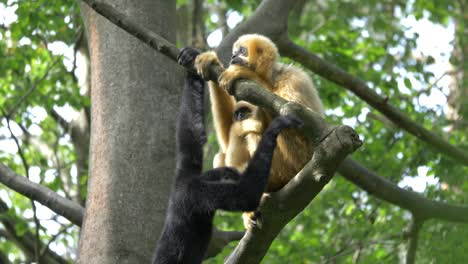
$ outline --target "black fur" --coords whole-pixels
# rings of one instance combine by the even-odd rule
[[[177,147],[176,176],[169,203],[165,224],[156,248],[154,263],[201,263],[211,237],[213,217],[217,208],[230,211],[254,211],[258,206],[268,178],[274,149],[276,145],[276,138],[282,129],[303,124],[298,119],[292,116],[285,116],[275,119],[265,132],[253,157],[242,175],[236,169],[225,167],[213,169],[202,174],[203,146],[206,141],[203,113],[204,82],[199,76],[188,72],[181,102],[176,133]],[[183,65],[191,65],[199,52],[191,48],[185,48],[179,55],[178,62]]]

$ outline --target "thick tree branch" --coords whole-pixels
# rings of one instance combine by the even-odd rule
[[[0,164],[0,182],[6,186],[27,197],[40,203],[49,208],[56,213],[64,217],[76,225],[81,226],[84,211],[82,207],[75,203],[57,194],[51,190],[39,184],[29,181],[28,179],[17,174],[2,164]]]
[[[376,197],[411,211],[414,215],[422,219],[432,218],[457,222],[468,222],[468,206],[462,205],[453,205],[442,202],[428,200],[417,193],[400,188],[395,184],[369,170],[358,163],[350,159],[346,159],[341,164],[338,170],[344,177],[372,195]]]
[[[468,166],[468,153],[465,151],[452,145],[438,135],[426,129],[421,125],[408,118],[406,114],[389,104],[388,99],[381,96],[369,88],[363,80],[353,76],[336,66],[322,59],[294,43],[289,38],[285,37],[277,42],[281,54],[299,62],[312,71],[328,80],[333,82],[349,90],[386,116],[393,122],[402,128],[428,144],[432,146],[441,152],[459,161],[463,164]]]
[[[101,3],[93,0],[82,0],[95,11],[106,18],[120,28],[124,30],[135,37],[151,47],[172,59],[176,61],[179,53],[179,49],[174,45],[162,37],[151,31],[133,22],[122,13],[117,10],[111,6],[105,3]]]
[[[316,147],[312,158],[300,172],[285,186],[280,191],[266,195],[263,198],[259,210],[261,218],[256,221],[260,221],[260,226],[247,231],[246,234],[228,259],[226,263],[260,263],[275,238],[282,228],[306,207],[310,203],[329,181],[337,169],[336,164],[338,164],[348,155],[362,144],[354,130],[347,126],[340,126],[335,129]]]

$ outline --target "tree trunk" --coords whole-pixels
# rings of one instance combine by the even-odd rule
[[[92,79],[91,104],[90,178],[88,184],[88,195],[86,203],[86,212],[79,245],[79,263],[150,263],[155,245],[164,222],[167,199],[174,170],[175,122],[181,88],[182,70],[175,63],[115,26],[82,4],[82,12],[89,40]],[[175,1],[163,1],[143,0],[139,1],[119,0],[105,0],[110,4],[139,24],[144,26],[171,41],[175,43]]]

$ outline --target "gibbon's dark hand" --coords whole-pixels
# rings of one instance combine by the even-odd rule
[[[200,54],[200,51],[191,47],[186,47],[182,49],[179,54],[177,60],[179,64],[185,67],[192,66],[194,62],[196,57]]]
[[[292,114],[287,114],[289,115],[280,116],[274,119],[270,125],[271,127],[279,130],[280,129],[292,127],[296,127],[299,128],[303,126],[303,123],[301,119],[300,119],[296,116]]]

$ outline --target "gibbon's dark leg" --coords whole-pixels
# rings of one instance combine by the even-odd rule
[[[206,142],[206,138],[204,120],[204,80],[196,74],[187,71],[180,107],[176,131],[177,169],[180,172],[188,172],[192,175],[201,173],[203,161],[203,146]],[[186,48],[181,51],[178,58],[178,62],[183,65],[187,65],[192,64],[199,52],[191,48]],[[180,174],[185,176],[185,173]]]
[[[280,132],[284,129],[290,127],[297,127],[302,125],[302,122],[296,117],[292,115],[287,115],[278,117],[274,119],[263,135],[255,153],[244,172],[240,177],[239,181],[235,183],[229,182],[225,183],[222,179],[234,179],[237,177],[238,171],[232,168],[224,167],[208,171],[200,178],[199,184],[199,188],[194,188],[203,199],[203,202],[208,208],[221,209],[229,211],[252,211],[257,208],[261,197],[266,185],[270,171],[273,154],[273,152],[277,144],[276,139]],[[221,179],[220,181],[216,182],[212,179]]]

